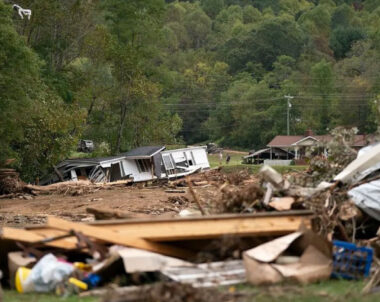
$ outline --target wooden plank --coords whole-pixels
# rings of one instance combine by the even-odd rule
[[[189,251],[182,249],[162,244],[147,241],[147,240],[132,236],[128,234],[122,234],[112,230],[101,227],[96,227],[84,224],[67,221],[56,217],[49,216],[47,220],[47,226],[53,228],[61,230],[69,231],[74,230],[78,232],[81,232],[85,235],[97,239],[116,244],[121,245],[138,248],[171,256],[182,258],[189,258],[194,255]]]
[[[172,219],[156,219],[152,218],[148,219],[110,220],[91,223],[91,225],[100,229],[113,231],[120,235],[138,238],[143,238],[150,241],[167,241],[218,238],[224,235],[251,236],[261,236],[282,235],[297,231],[302,222],[307,228],[311,228],[311,220],[313,216],[313,212],[309,211],[296,211],[270,212],[251,214],[228,214],[212,216],[193,217]],[[50,237],[62,234],[43,226],[30,226],[29,228],[40,234],[46,234]]]
[[[43,240],[53,236],[47,236],[48,232],[43,235],[35,233],[34,231],[15,228],[7,227],[2,227],[0,230],[0,238],[5,239],[22,242],[33,243]],[[62,239],[46,243],[46,245],[53,247],[65,249],[75,249],[77,245],[73,241],[66,239]]]
[[[279,217],[237,218],[225,220],[213,219],[202,221],[203,220],[187,221],[160,222],[142,223],[113,224],[100,226],[95,225],[95,227],[114,231],[122,235],[128,235],[134,237],[147,239],[151,241],[167,241],[180,240],[199,239],[216,238],[225,235],[250,236],[267,236],[287,234],[298,230],[302,223],[308,228],[312,227],[310,218],[299,216],[281,216]]]

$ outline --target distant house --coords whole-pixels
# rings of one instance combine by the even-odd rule
[[[135,182],[146,181],[157,179],[168,179],[187,175],[202,169],[206,169],[210,168],[206,151],[206,147],[192,147],[165,151],[166,146],[144,146],[116,156],[100,158],[88,158],[68,159],[58,164],[56,167],[57,172],[40,183],[47,184],[61,181],[60,177],[68,181],[75,181],[87,179],[96,182],[106,182],[115,181],[123,179],[131,179]]]
[[[309,130],[305,132],[305,135],[295,136],[289,136],[279,135],[273,138],[271,142],[267,145],[270,149],[272,155],[271,159],[276,159],[273,156],[275,150],[279,148],[286,150],[290,152],[294,153],[295,159],[301,159],[305,158],[306,148],[313,146],[316,146],[322,143],[324,145],[331,141],[334,138],[330,135],[314,135],[312,131]],[[351,147],[355,149],[359,149],[367,145],[366,135],[355,135],[354,141],[351,146]],[[324,149],[319,152],[326,154],[327,152],[326,148],[322,148]]]
[[[243,157],[243,163],[246,164],[263,164],[265,160],[275,159],[284,160],[291,160],[295,157],[294,153],[288,151],[283,149],[274,147],[275,148],[267,148],[259,150]]]

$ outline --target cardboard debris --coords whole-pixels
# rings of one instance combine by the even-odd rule
[[[276,239],[244,252],[243,257],[247,275],[247,280],[254,285],[271,284],[287,281],[294,280],[304,284],[327,279],[330,277],[332,270],[332,261],[331,246],[319,236],[309,231],[300,231]],[[294,256],[300,256],[299,261],[288,264],[279,264],[275,263],[277,258],[284,254]]]
[[[294,197],[279,197],[281,198],[274,197],[276,198],[272,198],[272,200],[269,204],[269,206],[277,210],[278,211],[283,211],[290,210],[292,206],[295,201]]]

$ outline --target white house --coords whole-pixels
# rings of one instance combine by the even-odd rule
[[[181,149],[169,150],[161,152],[162,159],[162,163],[165,169],[164,173],[161,174],[161,178],[167,177],[170,178],[184,176],[192,173],[198,170],[206,169],[210,168],[206,150],[206,147],[201,146],[197,147],[192,147]]]
[[[52,175],[47,179],[41,182],[41,184],[47,184],[61,181],[61,177],[65,180],[69,180],[76,181],[80,179],[88,179],[95,182],[106,182],[124,179],[133,179],[134,182],[147,181],[157,179],[173,178],[187,175],[195,172],[199,170],[210,168],[205,147],[193,147],[164,151],[166,146],[146,146],[137,148],[125,153],[116,156],[100,158],[91,158],[69,159],[62,162],[56,166],[58,172]]]

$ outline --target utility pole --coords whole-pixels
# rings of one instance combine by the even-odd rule
[[[287,134],[289,137],[290,129],[290,124],[289,126],[290,118],[290,109],[292,105],[291,106],[290,100],[294,98],[294,96],[287,95],[283,96],[287,99]]]

